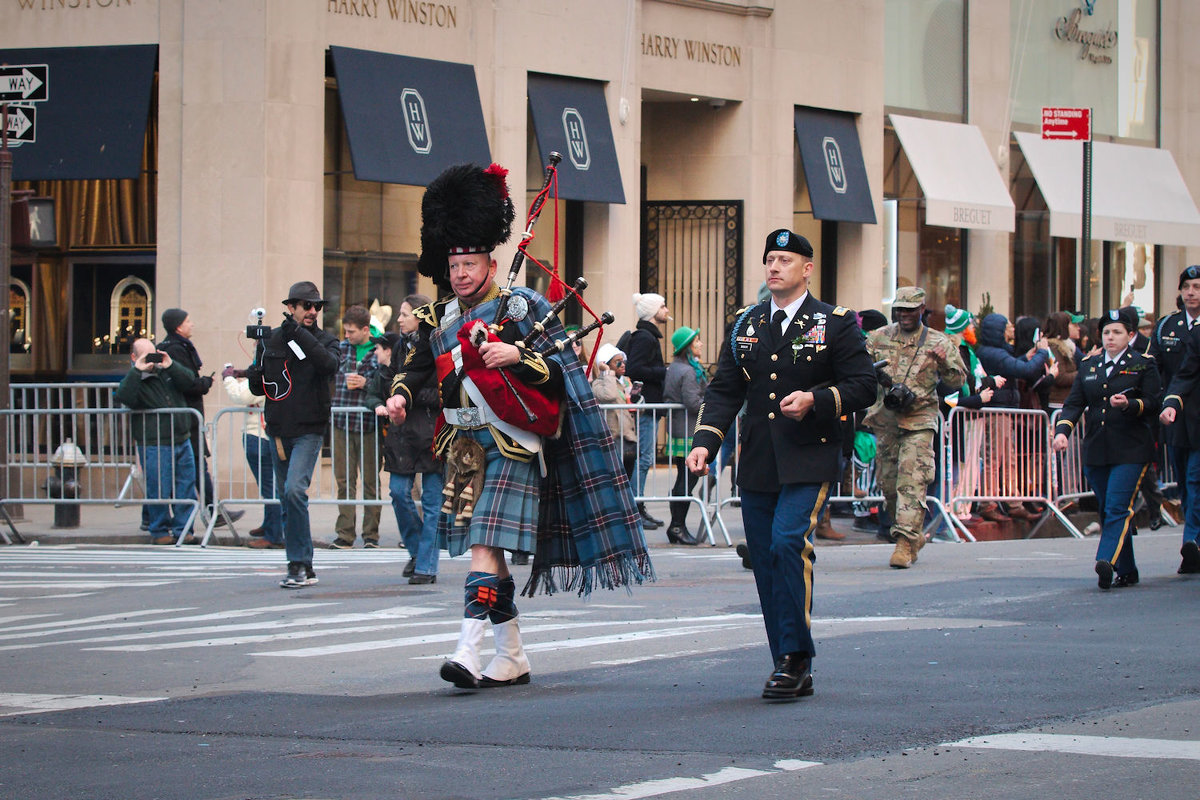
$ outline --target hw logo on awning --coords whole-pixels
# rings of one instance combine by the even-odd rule
[[[839,145],[833,137],[826,136],[822,142],[822,147],[829,181],[834,191],[839,194],[845,194],[847,190],[847,178]]]
[[[416,153],[424,155],[430,153],[432,145],[432,138],[424,101],[420,93],[416,89],[406,88],[401,92],[401,105],[404,110],[405,125],[408,140],[410,145]]]
[[[590,151],[583,119],[576,108],[564,108],[562,115],[563,128],[567,143],[566,147],[571,163],[577,170],[586,171],[590,166]]]

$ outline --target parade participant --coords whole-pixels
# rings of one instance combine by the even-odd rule
[[[286,310],[282,324],[257,343],[255,362],[246,370],[251,393],[266,397],[264,412],[267,432],[275,449],[275,485],[280,494],[284,515],[284,536],[288,565],[287,575],[280,583],[281,588],[298,589],[318,582],[312,565],[313,551],[307,493],[330,419],[331,405],[330,380],[339,367],[338,339],[316,326],[324,301],[317,286],[308,280],[292,284],[284,303]]]
[[[925,500],[929,484],[934,480],[936,451],[934,443],[939,417],[937,389],[939,382],[954,391],[963,385],[966,369],[952,340],[944,333],[930,329],[921,323],[925,308],[925,290],[919,287],[910,286],[898,288],[891,306],[899,321],[869,333],[866,347],[874,361],[886,360],[888,365],[879,372],[879,396],[863,421],[875,433],[877,442],[877,479],[885,499],[896,545],[889,561],[890,567],[904,569],[917,562],[918,551],[924,546]]]
[[[1188,574],[1200,572],[1200,547],[1196,544],[1200,532],[1200,502],[1194,511],[1189,512],[1189,503],[1194,489],[1200,497],[1200,392],[1193,391],[1183,395],[1181,389],[1173,388],[1174,379],[1181,373],[1189,347],[1200,346],[1200,266],[1192,265],[1182,271],[1179,278],[1179,291],[1182,308],[1160,320],[1153,334],[1154,346],[1158,353],[1156,360],[1163,386],[1166,390],[1162,413],[1168,456],[1177,476],[1180,505],[1184,515],[1184,527],[1181,548],[1181,563],[1177,573]],[[1173,424],[1181,410],[1184,424]]]
[[[417,309],[418,341],[396,375],[386,407],[394,424],[403,422],[417,390],[429,380],[438,380],[443,409],[434,437],[434,450],[447,461],[445,500],[439,519],[439,541],[452,557],[470,551],[462,626],[455,653],[441,665],[440,677],[460,688],[497,687],[530,682],[530,666],[520,638],[515,583],[505,561],[505,551],[536,554],[524,595],[570,588],[587,595],[593,587],[627,586],[653,577],[630,485],[578,358],[571,354],[540,352],[563,331],[543,296],[520,286],[506,296],[495,281],[496,263],[490,252],[508,239],[514,212],[502,166],[458,165],[446,170],[428,186],[422,202],[421,254],[418,267],[449,296]],[[481,669],[479,648],[490,620],[497,656]],[[526,346],[523,339],[544,319],[548,327]]]
[[[1095,569],[1100,590],[1135,585],[1139,579],[1133,548],[1133,500],[1154,456],[1155,437],[1151,425],[1159,409],[1160,380],[1153,359],[1133,350],[1130,343],[1136,331],[1137,317],[1125,309],[1108,311],[1100,331],[1105,353],[1082,361],[1074,385],[1064,404],[1052,444],[1055,451],[1066,450],[1069,437],[1080,417],[1086,413],[1084,469],[1101,511],[1101,536],[1097,550]]]
[[[815,559],[813,533],[832,486],[841,476],[841,416],[869,406],[875,397],[875,374],[853,311],[825,304],[808,293],[808,282],[814,268],[812,245],[803,237],[782,228],[767,236],[763,259],[770,299],[742,310],[724,337],[716,374],[705,393],[686,466],[694,473],[706,474],[744,402],[747,406],[741,427],[743,457],[738,472],[743,523],[774,666],[763,690],[763,698],[789,699],[812,694],[811,660],[815,652],[811,631],[812,584]]]

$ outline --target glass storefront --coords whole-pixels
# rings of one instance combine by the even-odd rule
[[[960,117],[964,114],[964,0],[885,0],[885,81],[884,88],[885,106],[923,111]]]

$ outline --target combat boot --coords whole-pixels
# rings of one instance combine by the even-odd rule
[[[913,560],[912,553],[912,546],[910,540],[906,537],[902,535],[897,537],[894,550],[889,561],[889,565],[894,568],[901,569],[905,569],[909,568]]]
[[[926,539],[924,533],[920,533],[915,540],[910,540],[910,549],[911,563],[914,564],[918,561],[918,553],[926,543]]]

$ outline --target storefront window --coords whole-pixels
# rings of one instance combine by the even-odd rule
[[[946,303],[971,308],[971,298],[964,298],[966,253],[962,229],[926,225],[924,201],[917,179],[894,131],[890,128],[885,130],[885,192],[884,247],[885,301],[890,301],[895,286],[916,285],[926,289],[928,309],[933,313],[929,324],[939,327],[944,320],[943,310]]]
[[[1157,142],[1157,97],[1159,30],[1158,2],[1154,0],[1054,0],[1045,4],[1011,0],[1010,13],[1014,124],[1040,125],[1042,106],[1090,107],[1093,111],[1093,130],[1096,135]]]
[[[964,30],[964,0],[885,0],[885,103],[890,107],[962,116],[963,112]]]
[[[71,292],[71,335],[72,369],[89,371],[124,371],[133,340],[140,338],[154,338],[155,302],[154,291],[155,269],[152,258],[132,260],[115,258],[102,260],[79,260],[72,263]]]
[[[1107,301],[1106,308],[1114,308],[1129,305],[1137,306],[1144,314],[1158,315],[1155,248],[1151,244],[1128,242],[1114,242],[1107,245],[1108,276]]]

